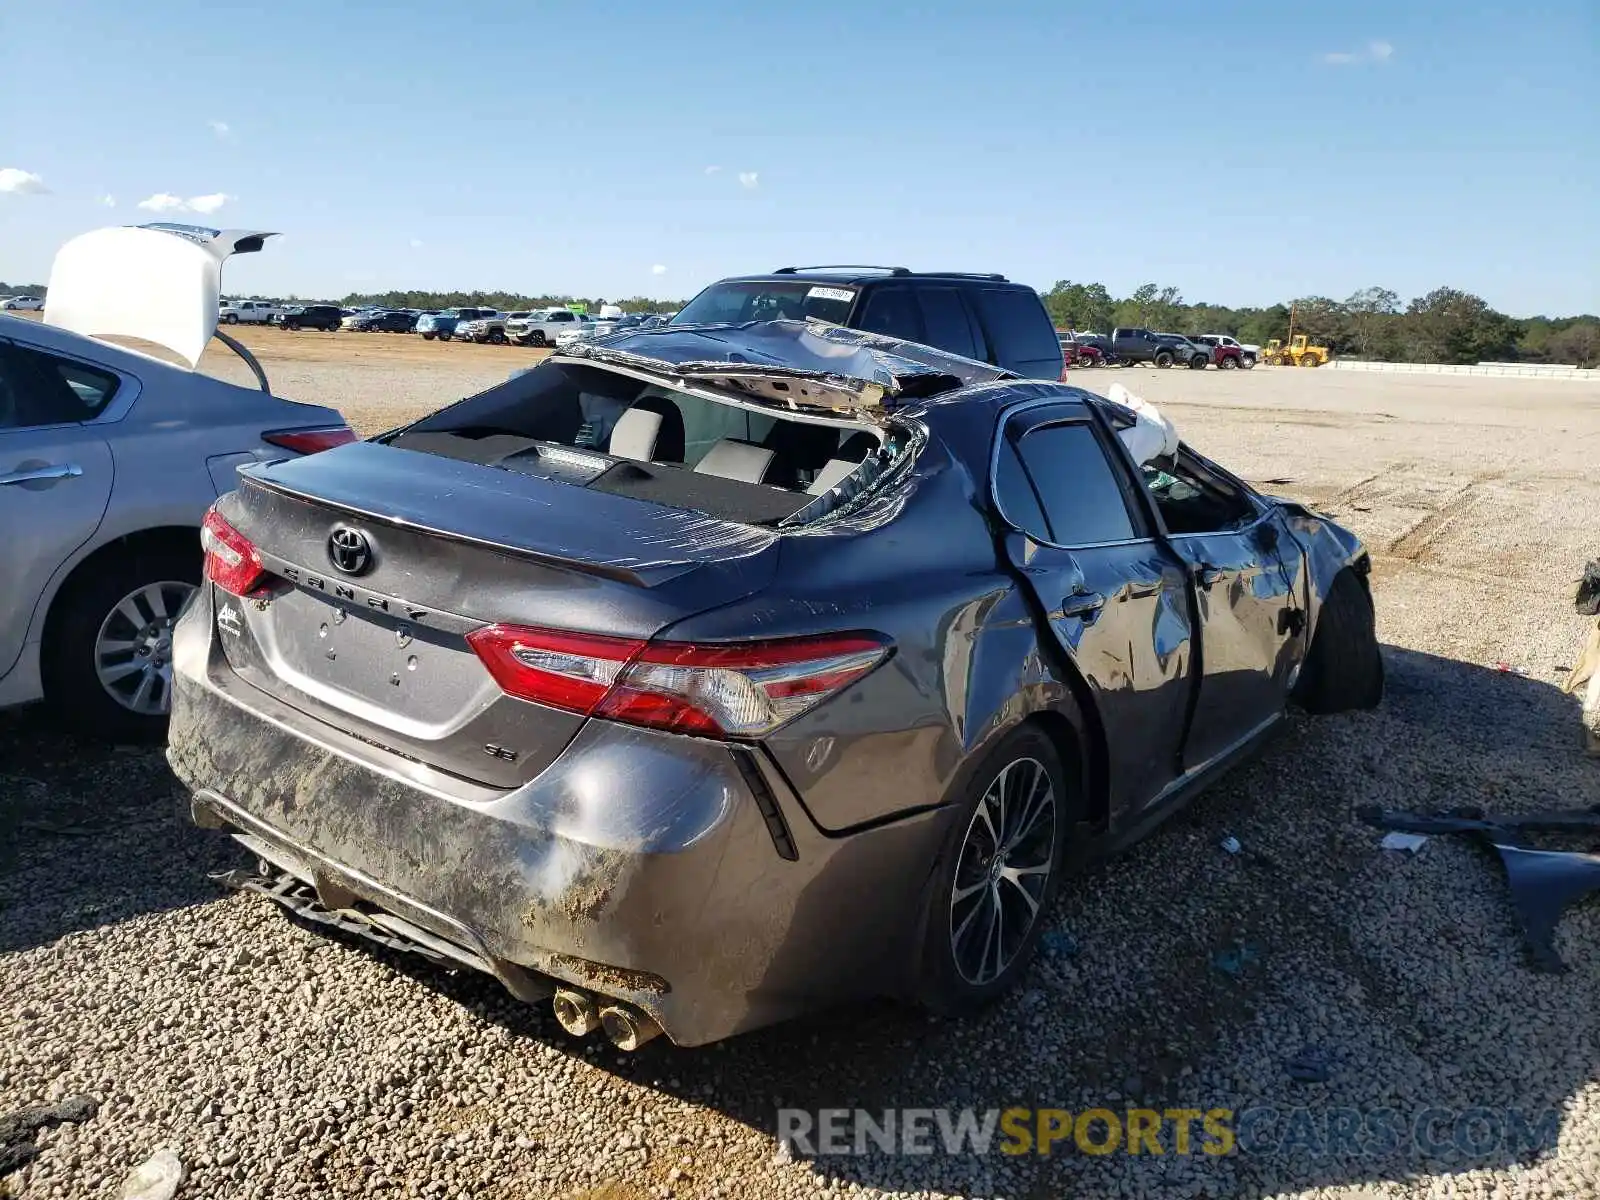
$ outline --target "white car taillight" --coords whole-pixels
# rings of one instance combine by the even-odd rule
[[[655,642],[496,624],[475,631],[466,638],[502,689],[520,698],[574,712],[683,733],[722,738],[761,738],[864,677],[888,657],[892,645],[876,633],[850,633],[744,643]]]

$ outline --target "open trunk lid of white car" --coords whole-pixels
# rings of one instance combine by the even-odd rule
[[[216,331],[219,315],[221,265],[234,254],[258,252],[272,232],[222,230],[179,224],[157,223],[95,230],[70,240],[58,251],[52,267],[44,313],[44,323],[90,337],[111,336],[141,339],[173,351],[193,369]]]

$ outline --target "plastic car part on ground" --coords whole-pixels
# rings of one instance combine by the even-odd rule
[[[1600,834],[1600,806],[1584,810],[1497,816],[1489,816],[1471,809],[1436,815],[1387,810],[1375,805],[1357,807],[1356,817],[1374,828],[1427,835],[1463,834],[1475,837],[1493,847],[1502,861],[1533,969],[1551,974],[1567,970],[1553,944],[1554,929],[1565,908],[1600,889],[1600,853],[1540,849],[1527,843],[1527,833]]]
[[[20,1168],[39,1156],[40,1149],[30,1136],[39,1130],[63,1123],[81,1123],[93,1117],[98,1110],[99,1102],[88,1095],[73,1095],[50,1105],[33,1105],[0,1116],[0,1177]],[[10,1195],[0,1184],[0,1194]]]

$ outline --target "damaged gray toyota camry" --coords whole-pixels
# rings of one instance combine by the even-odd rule
[[[632,1049],[664,1031],[677,1045],[701,1045],[829,1003],[890,994],[956,1014],[990,1001],[1023,975],[1064,872],[1141,834],[1257,744],[1294,703],[1315,713],[1376,705],[1384,687],[1363,547],[1351,533],[1300,505],[1264,496],[1183,444],[1155,412],[873,334],[816,323],[661,328],[579,345],[498,386],[394,431],[306,458],[248,467],[205,520],[206,580],[176,631],[170,757],[202,826],[230,830],[261,864],[232,878],[318,920],[496,976],[519,999],[552,1002],[561,1025]]]

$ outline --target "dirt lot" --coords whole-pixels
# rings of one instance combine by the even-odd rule
[[[1576,703],[1555,688],[1585,629],[1569,600],[1582,561],[1600,552],[1600,390],[1588,384],[1259,369],[1252,373],[1082,372],[1075,381],[1097,390],[1118,379],[1165,406],[1190,442],[1267,488],[1316,503],[1353,526],[1371,545],[1390,691],[1379,712],[1293,722],[1288,734],[1146,842],[1065,888],[1048,947],[1025,987],[979,1020],[943,1024],[888,1005],[831,1014],[691,1053],[658,1043],[631,1057],[562,1035],[546,1011],[520,1007],[490,983],[333,941],[293,925],[262,899],[220,895],[204,874],[240,860],[228,844],[188,828],[160,753],[71,741],[30,712],[0,718],[0,1111],[85,1090],[104,1101],[94,1120],[42,1135],[40,1160],[14,1177],[26,1197],[105,1197],[154,1148],[173,1146],[194,1170],[185,1196],[743,1197],[840,1195],[1581,1196],[1600,1193],[1600,900],[1569,912],[1556,942],[1571,971],[1552,977],[1527,970],[1498,865],[1473,846],[1435,838],[1414,859],[1387,852],[1349,814],[1356,803],[1511,810],[1596,803],[1600,764],[1581,758]],[[1261,1114],[1253,1144],[1228,1157],[1142,1153],[964,1156],[775,1156],[776,1108],[1017,1106],[1223,1109]],[[338,406],[369,433],[498,380],[538,355],[507,348],[428,344],[401,336],[247,331],[281,394]],[[1512,1129],[1550,1112],[1557,1143],[1541,1155],[1515,1147]],[[1296,1082],[1288,1064],[1309,1047],[1326,1058],[1327,1082]],[[1384,1111],[1400,1137],[1370,1137]],[[1244,844],[1238,856],[1218,849],[1229,832]]]

